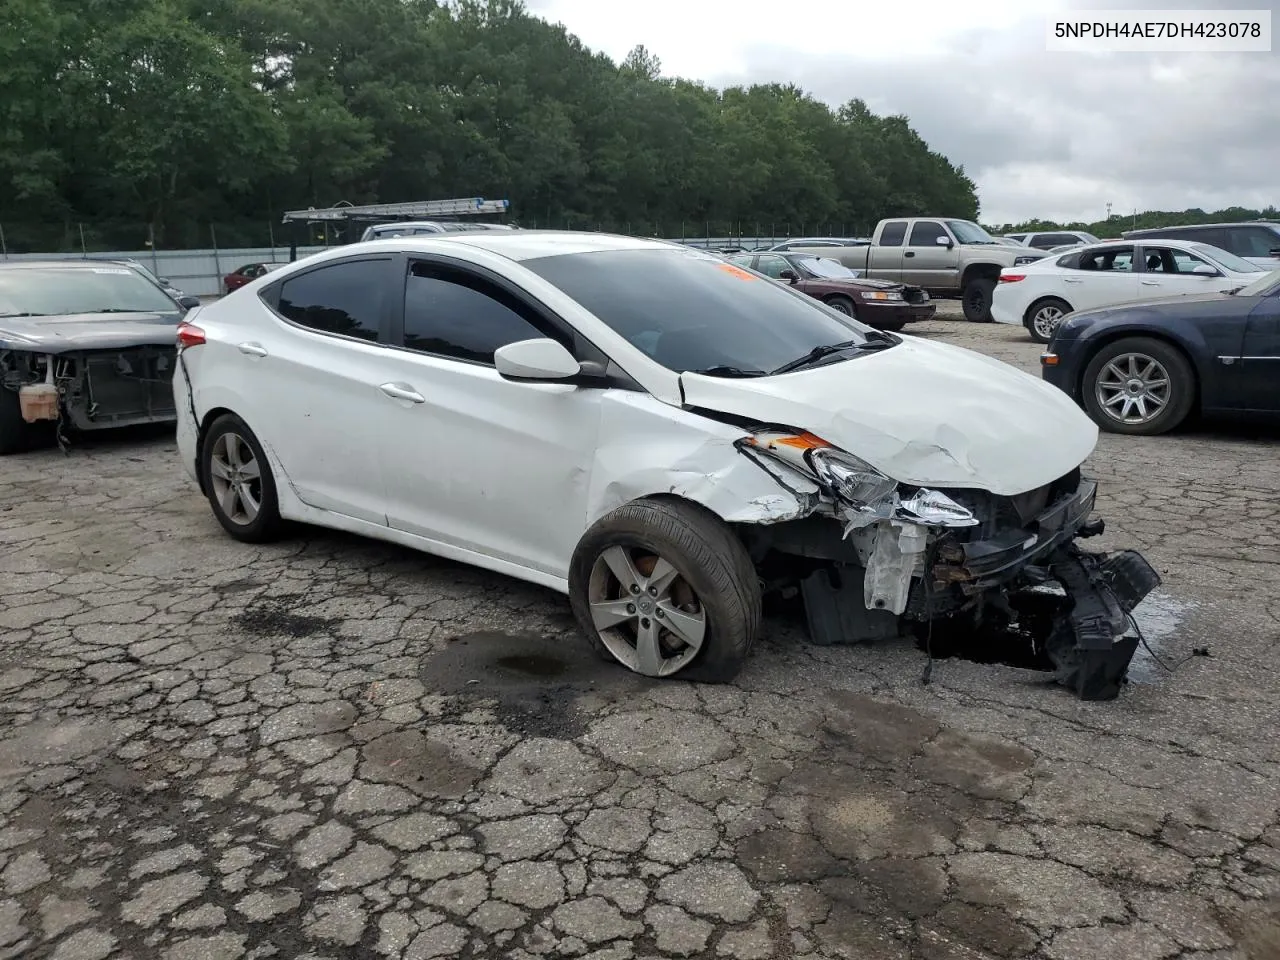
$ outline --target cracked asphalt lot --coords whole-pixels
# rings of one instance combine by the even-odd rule
[[[1143,652],[1119,701],[1085,705],[1030,671],[953,659],[936,662],[931,685],[920,684],[923,655],[906,641],[835,649],[807,645],[794,615],[777,612],[738,683],[724,688],[642,680],[591,659],[562,598],[521,583],[393,547],[313,530],[266,549],[231,542],[180,470],[169,434],[130,434],[4,459],[0,472],[0,958],[232,960],[242,957],[528,957],[921,960],[1034,957],[1049,960],[1276,960],[1280,955],[1280,746],[1275,671],[1280,610],[1280,466],[1275,435],[1213,427],[1152,440],[1104,436],[1088,468],[1100,481],[1106,545],[1142,548],[1166,580],[1140,611],[1153,647],[1168,664],[1209,646],[1170,674]],[[1034,370],[1039,348],[1014,329],[937,320],[915,332],[965,344]]]

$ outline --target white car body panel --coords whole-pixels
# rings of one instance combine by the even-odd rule
[[[1098,428],[1063,391],[1011,366],[959,347],[908,338],[897,347],[843,362],[768,378],[726,379],[686,373],[682,378],[689,404],[809,431],[856,456],[900,482],[925,486],[982,488],[1000,496],[1020,494],[1061,477],[1084,461],[1097,443]]]
[[[1023,326],[1029,307],[1048,296],[1067,302],[1072,312],[1181,295],[1225,291],[1252,282],[1261,274],[1235,273],[1218,264],[1224,276],[1213,277],[1155,272],[1114,272],[1081,270],[1057,266],[1057,261],[1065,252],[1027,265],[1002,269],[1002,275],[1023,275],[1022,281],[998,283],[993,295],[992,318],[999,323]],[[1201,245],[1186,241],[1154,239],[1146,241],[1146,246],[1170,248],[1202,259],[1202,253],[1192,248]],[[1139,240],[1086,245],[1090,248],[1140,245]]]
[[[587,234],[488,231],[372,241],[312,255],[304,267],[381,251],[442,255],[498,273],[587,337],[645,390],[506,381],[490,367],[308,330],[278,317],[257,295],[279,272],[243,286],[248,293],[205,306],[189,318],[206,332],[207,344],[184,351],[173,381],[179,410],[178,445],[184,467],[194,478],[199,426],[218,408],[233,411],[248,423],[263,445],[275,479],[281,516],[394,542],[566,592],[571,553],[588,526],[615,508],[640,497],[667,493],[693,500],[730,522],[773,523],[805,516],[817,503],[818,486],[798,472],[779,479],[735,445],[748,431],[691,410],[685,405],[813,431],[903,482],[930,486],[983,488],[999,495],[1019,494],[1059,478],[1083,462],[1096,444],[1097,428],[1062,392],[1030,375],[970,351],[909,338],[888,350],[792,374],[748,380],[677,374],[654,361],[553,285],[519,264],[522,259],[563,253],[672,246],[655,241]],[[422,400],[391,397],[379,387],[396,383]],[[246,343],[265,349],[266,357],[241,348]]]

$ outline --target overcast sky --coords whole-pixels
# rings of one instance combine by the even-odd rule
[[[1046,18],[1066,10],[1268,9],[1280,28],[1280,0],[1077,2],[1069,0],[810,0],[767,2],[751,0],[525,0],[532,13],[563,24],[589,46],[619,60],[639,42],[660,58],[664,74],[701,80],[715,86],[777,81],[795,83],[834,106],[859,96],[877,113],[903,113],[929,145],[964,167],[977,184],[984,223],[1014,222],[1033,217],[1091,221],[1104,218],[1109,201],[1117,214],[1137,210],[1280,206],[1280,53],[1098,53],[1046,52]]]

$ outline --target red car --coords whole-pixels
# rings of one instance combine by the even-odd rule
[[[276,268],[280,264],[263,262],[245,264],[222,278],[222,285],[225,293],[229,293]]]
[[[923,288],[896,282],[863,278],[839,262],[807,254],[764,252],[755,252],[727,258],[734,265],[751,269],[779,281],[789,283],[802,292],[874,328],[890,331],[899,331],[908,323],[932,319],[937,308]]]

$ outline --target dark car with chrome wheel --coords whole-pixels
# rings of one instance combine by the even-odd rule
[[[1232,290],[1139,302],[1071,314],[1059,325],[1041,360],[1042,378],[1071,395],[1104,431],[1152,437],[1173,430],[1195,412],[1211,416],[1280,416],[1280,271],[1267,273],[1250,284]]]
[[[937,311],[927,292],[920,287],[889,281],[867,279],[836,261],[807,254],[756,252],[729,258],[731,263],[754,270],[773,279],[790,284],[802,292],[849,316],[878,329],[898,332],[908,323],[931,319]]]

